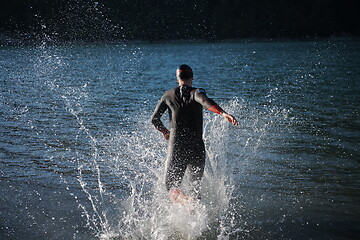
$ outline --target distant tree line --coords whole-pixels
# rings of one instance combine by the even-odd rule
[[[50,39],[72,41],[91,41],[133,39],[139,39],[152,41],[176,39],[206,39],[211,40],[249,38],[305,38],[339,36],[360,36],[360,0],[354,0],[196,0],[38,0],[2,0],[0,4],[0,33],[19,35],[30,38],[41,38],[46,37]]]

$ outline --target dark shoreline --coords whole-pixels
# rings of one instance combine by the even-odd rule
[[[248,43],[249,42],[295,42],[300,41],[304,42],[321,41],[360,41],[360,37],[354,36],[346,36],[348,35],[340,36],[318,37],[296,37],[262,38],[241,38],[219,39],[162,39],[158,40],[136,39],[112,39],[90,40],[86,40],[80,39],[74,40],[55,38],[51,37],[47,35],[27,34],[0,33],[0,47],[4,47],[31,46],[44,46],[42,45],[51,46],[69,45],[88,44],[92,45],[103,44],[120,44],[143,43],[199,43],[240,42]]]

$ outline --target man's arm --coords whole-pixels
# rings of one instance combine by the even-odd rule
[[[155,127],[157,130],[161,132],[166,140],[168,140],[170,135],[170,133],[169,131],[164,125],[160,118],[164,114],[168,107],[167,106],[165,102],[161,99],[156,107],[152,116],[151,122]]]
[[[238,126],[238,122],[235,117],[227,113],[214,101],[206,96],[206,93],[204,89],[197,89],[194,96],[195,100],[196,101],[200,103],[203,107],[215,113],[219,114],[225,118],[226,120],[234,125]]]

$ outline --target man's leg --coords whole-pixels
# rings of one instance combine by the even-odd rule
[[[182,163],[178,161],[174,158],[169,160],[166,171],[165,182],[167,190],[169,191],[174,188],[179,188],[182,180],[185,173],[186,168],[186,164]]]
[[[194,161],[191,162],[188,167],[189,168],[190,180],[192,187],[192,195],[195,197],[200,198],[200,183],[204,172],[205,162],[205,150],[200,149],[200,150],[195,153],[194,152],[195,157]]]
[[[185,168],[181,168],[173,167],[175,168],[168,169],[166,174],[165,181],[166,187],[168,191],[173,188],[179,188],[183,177],[185,172]]]

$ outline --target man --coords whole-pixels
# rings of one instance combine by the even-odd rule
[[[199,184],[204,171],[205,161],[205,146],[202,138],[203,124],[203,115],[202,110],[205,108],[222,116],[228,121],[234,125],[238,125],[237,120],[232,115],[228,114],[211,99],[207,97],[204,89],[192,87],[193,77],[193,71],[189,66],[184,64],[179,67],[176,72],[177,81],[179,86],[170,90],[166,91],[157,105],[152,117],[152,122],[157,129],[161,132],[166,140],[169,140],[167,155],[167,161],[165,181],[167,190],[170,191],[170,197],[174,202],[179,196],[183,196],[179,188],[187,167],[190,175],[190,180],[193,186],[193,193],[198,196],[199,190]],[[164,125],[160,119],[167,109],[170,116],[170,132]]]

